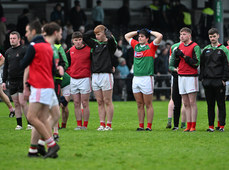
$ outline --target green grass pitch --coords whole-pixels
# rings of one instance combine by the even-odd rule
[[[68,121],[67,128],[59,131],[60,135],[60,139],[59,144],[61,148],[58,153],[59,157],[56,159],[28,158],[27,155],[30,144],[30,131],[26,131],[26,122],[23,117],[23,130],[15,132],[16,122],[15,118],[8,118],[9,111],[4,103],[0,102],[0,169],[18,170],[23,169],[58,169],[62,170],[73,169],[116,169],[120,170],[127,169],[172,169],[176,170],[183,169],[218,170],[228,169],[229,165],[229,129],[227,125],[224,132],[218,132],[210,133],[205,131],[208,127],[206,101],[198,101],[197,131],[193,133],[185,133],[180,129],[175,132],[165,128],[167,123],[167,117],[168,101],[153,102],[155,114],[151,132],[137,132],[136,129],[138,126],[137,107],[135,102],[114,102],[114,116],[112,124],[113,131],[97,131],[96,129],[99,125],[99,120],[96,102],[90,102],[90,118],[87,131],[74,131],[76,124],[73,107],[73,102],[69,103],[70,116]]]

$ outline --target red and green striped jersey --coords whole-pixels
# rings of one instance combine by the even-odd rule
[[[144,45],[139,44],[139,42],[133,39],[131,39],[130,42],[131,45],[134,50],[134,76],[145,76],[154,75],[154,65],[155,53],[158,47],[156,44],[155,46],[153,42],[149,43],[148,43]]]

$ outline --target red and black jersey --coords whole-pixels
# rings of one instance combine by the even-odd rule
[[[200,50],[198,44],[194,42],[192,42],[187,45],[186,45],[183,43],[182,42],[179,46],[179,49],[183,52],[186,57],[185,59],[182,57],[180,57],[180,60],[178,68],[178,73],[179,75],[188,76],[196,76],[198,75],[198,71],[197,68],[199,64]],[[198,52],[195,52],[195,48],[198,47]],[[190,61],[193,60],[195,60],[194,64]]]
[[[70,61],[69,63],[70,67],[68,68],[67,73],[73,78],[77,79],[82,78],[91,77],[91,48],[85,45],[82,48],[78,49],[75,48],[75,46],[71,47],[69,51],[67,53],[67,58],[71,60]]]
[[[44,40],[43,36],[38,36],[34,38],[34,39],[30,44],[27,51],[25,56],[20,64],[20,67],[24,69],[28,66],[29,66],[29,74],[28,83],[34,87],[37,88],[53,88],[54,90],[54,82],[53,75],[55,68],[53,52],[53,48],[52,48],[51,44],[50,44]]]

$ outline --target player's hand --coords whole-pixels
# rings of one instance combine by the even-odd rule
[[[152,30],[145,28],[146,31],[150,34]]]
[[[2,83],[2,89],[5,90],[6,90],[6,83]]]
[[[25,86],[23,91],[24,99],[27,101],[29,98],[30,94],[30,90],[28,86]]]
[[[222,82],[223,86],[226,86],[226,81],[225,83],[222,79]]]
[[[178,73],[178,68],[175,68],[174,71]]]
[[[61,66],[57,66],[57,69],[61,77],[62,76],[64,75],[64,68]]]
[[[184,54],[178,47],[175,51],[175,55],[177,56],[184,57]]]

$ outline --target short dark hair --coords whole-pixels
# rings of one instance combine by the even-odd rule
[[[211,28],[210,30],[209,28],[208,35],[212,35],[216,33],[217,34],[219,34],[218,30],[215,28]]]
[[[180,30],[180,34],[182,32],[186,32],[192,34],[192,30],[191,29],[187,27],[184,27]]]
[[[36,34],[41,34],[41,28],[42,26],[39,20],[35,20],[33,21],[28,24],[29,28],[30,31],[35,30],[36,32]]]
[[[20,39],[21,38],[20,33],[16,31],[13,31],[9,34],[12,35],[17,35],[18,39]]]
[[[83,34],[79,31],[77,31],[72,34],[72,39],[77,38],[83,38]]]
[[[148,31],[144,29],[140,29],[142,30],[139,30],[138,35],[141,34],[145,35],[147,39],[148,38],[150,37],[150,33],[148,33]]]
[[[58,24],[54,22],[52,22],[45,24],[43,27],[43,31],[45,34],[45,36],[49,36],[53,35],[54,32],[57,31],[59,32],[61,28]]]

